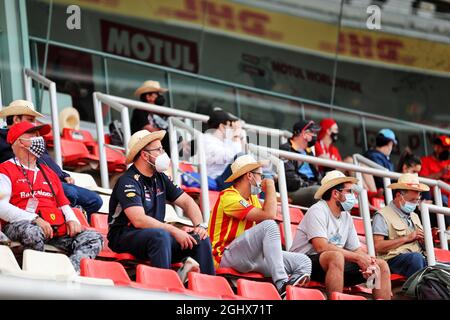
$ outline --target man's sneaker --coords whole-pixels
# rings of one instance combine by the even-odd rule
[[[191,257],[187,257],[182,261],[183,265],[179,268],[177,272],[183,284],[187,282],[189,272],[200,272],[200,267],[198,262],[192,258]]]
[[[300,287],[306,286],[309,282],[311,277],[307,274],[298,274],[296,275],[292,275],[289,279],[289,280],[285,282],[282,286],[279,291],[279,293],[282,299],[284,298],[286,294],[286,290],[288,285]]]

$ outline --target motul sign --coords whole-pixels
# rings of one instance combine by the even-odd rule
[[[114,54],[169,67],[195,73],[198,73],[198,55],[196,43],[182,39],[154,32],[136,28],[129,26],[102,20],[101,22],[102,44],[103,51]]]

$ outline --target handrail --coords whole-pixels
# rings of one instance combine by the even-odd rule
[[[292,235],[290,214],[289,210],[288,195],[285,172],[284,163],[281,159],[269,154],[265,154],[264,158],[268,158],[277,169],[278,179],[278,184],[281,202],[281,211],[283,219],[283,225],[285,237],[285,248],[287,252],[292,245],[293,239]],[[253,153],[259,153],[259,147],[253,144],[248,144],[248,150]]]
[[[32,85],[31,80],[33,80],[39,83],[48,88],[49,92],[50,100],[50,105],[52,124],[54,146],[55,158],[56,163],[62,168],[62,162],[61,141],[59,124],[58,117],[57,95],[56,90],[56,83],[30,69],[24,68],[23,71],[23,76],[26,100],[32,101],[31,90]]]
[[[434,249],[433,242],[433,238],[431,230],[430,216],[430,212],[435,213],[440,213],[437,215],[443,217],[444,219],[443,215],[450,216],[450,208],[447,208],[422,202],[421,205],[421,218],[424,230],[425,248],[426,249],[428,265],[431,266],[436,264],[435,254]],[[447,243],[447,239],[445,237],[445,243]],[[442,246],[442,239],[441,244]]]
[[[77,46],[51,40],[44,39],[37,37],[29,36],[30,41],[41,43],[48,43],[49,45],[56,46],[82,52],[100,57],[104,59],[109,59],[152,68],[170,73],[192,78],[230,87],[236,89],[252,92],[277,98],[294,101],[304,104],[309,104],[330,110],[335,110],[362,117],[366,117],[380,120],[407,126],[415,129],[419,129],[432,132],[436,132],[450,135],[450,129],[437,128],[432,126],[410,122],[380,115],[365,112],[311,100],[294,96],[256,88],[248,86],[230,82],[188,72],[163,66],[119,56],[113,54],[101,52],[96,50],[84,48]]]
[[[177,184],[181,185],[178,170],[177,169],[179,165],[178,158],[178,152],[175,126],[185,130],[186,130],[193,135],[197,146],[198,147],[197,152],[199,158],[199,162],[201,189],[201,196],[202,210],[204,222],[209,223],[210,213],[209,199],[208,180],[206,165],[205,147],[203,141],[203,133],[189,126],[179,119],[170,116],[169,121],[169,132],[172,163],[173,177]]]

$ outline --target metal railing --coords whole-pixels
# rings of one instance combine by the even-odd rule
[[[206,165],[206,159],[203,141],[203,136],[202,132],[191,127],[179,119],[170,116],[169,121],[169,132],[173,179],[179,185],[181,185],[181,179],[178,170],[179,165],[178,148],[176,127],[180,128],[189,132],[193,137],[198,148],[197,151],[200,174],[201,196],[202,211],[204,222],[209,223],[210,211],[209,198],[208,179]]]
[[[428,265],[432,266],[436,264],[435,254],[434,249],[433,242],[433,238],[431,230],[430,216],[430,212],[438,214],[438,218],[440,216],[445,217],[442,215],[446,215],[450,216],[450,208],[446,208],[441,206],[429,204],[422,202],[421,205],[421,214],[422,222],[424,230],[425,248],[426,249]],[[441,248],[448,250],[447,239],[444,241],[445,245],[443,246],[441,237]]]
[[[50,105],[52,124],[54,146],[55,158],[56,163],[61,167],[62,167],[61,139],[60,135],[60,131],[58,118],[58,114],[57,95],[56,87],[56,83],[30,69],[23,69],[23,75],[26,101],[32,101],[32,97],[31,92],[32,84],[31,79],[42,85],[48,88],[49,92],[50,101]]]

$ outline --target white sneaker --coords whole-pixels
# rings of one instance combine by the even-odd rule
[[[188,273],[191,272],[200,272],[200,267],[198,262],[192,258],[191,257],[187,257],[183,262],[183,264],[177,272],[183,284],[187,282],[188,278]]]

